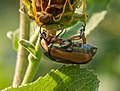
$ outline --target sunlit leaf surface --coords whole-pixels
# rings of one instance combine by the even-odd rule
[[[92,72],[94,71],[90,71],[84,68],[80,68],[80,66],[78,65],[74,66],[74,65],[71,66],[67,66],[69,67],[63,66],[59,69],[58,68],[55,72],[55,70],[53,70],[44,77],[40,77],[39,79],[32,83],[22,86],[14,88],[9,88],[4,91],[97,91],[99,84],[99,80],[98,80],[96,75]]]

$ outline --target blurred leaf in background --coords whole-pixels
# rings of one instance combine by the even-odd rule
[[[89,67],[95,70],[99,77],[101,82],[100,85],[100,91],[120,91],[120,86],[119,88],[120,80],[120,69],[119,71],[120,63],[120,47],[119,49],[120,43],[120,11],[120,1],[118,0],[112,0],[112,1],[108,7],[108,13],[105,18],[93,32],[88,36],[87,37],[89,43],[93,44],[98,46],[98,52],[95,58],[89,65]]]
[[[120,91],[120,86],[119,88],[120,80],[120,47],[119,49],[120,43],[120,0],[112,0],[112,1],[109,7],[108,8],[108,12],[104,20],[105,21],[102,21],[98,27],[94,29],[94,30],[87,38],[88,43],[95,45],[99,48],[97,53],[93,60],[88,64],[87,65],[90,69],[94,69],[95,73],[97,73],[98,76],[100,80],[100,86],[99,91]],[[1,0],[0,5],[0,75],[0,89],[2,89],[11,85],[13,77],[15,65],[16,56],[16,52],[13,50],[12,45],[12,41],[9,40],[6,35],[8,31],[13,31],[17,29],[19,25],[19,2],[15,0]],[[42,60],[38,71],[36,75],[35,79],[39,77],[40,75],[44,75],[52,69],[50,68],[59,68],[57,67],[63,65],[61,64],[55,63],[50,61],[49,62],[47,57],[45,60]],[[104,2],[102,6],[97,5],[100,9],[103,7],[104,7]],[[94,0],[87,0],[90,2],[94,2]],[[89,6],[87,7],[93,8],[94,6],[95,5],[91,6]],[[102,0],[102,2],[106,1],[106,0]],[[96,8],[92,9],[95,10],[95,9]]]
[[[13,50],[12,47],[12,43],[6,36],[7,32],[11,30],[11,31],[16,29],[18,27],[19,19],[19,7],[18,7],[19,5],[17,1],[15,0],[9,0],[11,1],[7,0],[1,0],[0,3],[0,75],[1,73],[0,78],[0,89],[5,88],[7,86],[11,85],[12,79],[14,78],[12,78],[13,76],[15,64],[16,54]]]

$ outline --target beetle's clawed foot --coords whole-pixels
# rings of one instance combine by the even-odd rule
[[[80,37],[81,39],[83,35],[84,36],[85,35],[84,31],[85,33],[85,27],[86,26],[82,25],[83,27],[80,31]]]

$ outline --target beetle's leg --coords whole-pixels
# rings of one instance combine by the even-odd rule
[[[83,44],[86,44],[85,32],[84,34],[85,30],[85,26],[83,25],[82,24],[83,28],[83,29],[80,30],[80,38],[82,38]]]
[[[61,31],[58,33],[58,35],[55,37],[58,38],[59,37],[59,38],[62,38],[66,32],[66,29],[62,28]],[[62,35],[61,34],[62,34]],[[60,35],[61,35],[61,36]],[[60,37],[59,36],[60,36]]]
[[[73,36],[67,39],[70,40],[79,40],[80,39],[80,35],[77,35]]]
[[[41,27],[41,25],[40,27],[40,31],[39,31],[42,36]]]
[[[56,38],[60,36],[62,33],[64,29],[62,24],[60,24],[61,29],[61,33],[60,31],[56,36]]]
[[[67,39],[70,40],[77,40],[82,39],[83,43],[86,44],[85,32],[84,34],[85,30],[85,26],[83,24],[83,28],[80,30],[80,34],[78,35],[73,36]]]
[[[42,33],[41,27],[42,29],[42,24],[40,27],[40,32],[39,30],[40,33],[42,38],[45,39],[47,38],[45,38],[46,34],[44,33]]]
[[[77,40],[82,38],[83,35],[84,37],[85,26],[81,25],[84,27],[80,30],[80,34],[78,35],[73,36],[67,39],[70,40]]]
[[[64,29],[64,31],[62,35],[61,34],[61,39],[63,37],[66,32],[66,29]]]
[[[39,32],[41,36],[41,38],[45,38],[44,37],[41,31],[41,25],[40,27],[40,31]]]
[[[83,45],[84,44],[86,44],[86,40],[85,36],[82,36]]]
[[[80,31],[80,37],[81,39],[83,35],[84,36],[85,35],[84,31],[85,33],[85,27],[86,26],[82,25],[83,27]]]
[[[62,40],[60,43],[60,48],[64,48],[63,49],[67,48],[72,45],[72,41],[70,40]]]

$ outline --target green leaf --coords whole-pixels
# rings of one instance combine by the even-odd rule
[[[12,40],[13,49],[17,51],[18,50],[18,46],[19,36],[19,28],[14,31],[10,31],[7,33],[7,37]]]
[[[109,4],[111,0],[87,0],[87,13],[89,17],[94,13],[99,12],[100,12],[107,9],[107,7]]]
[[[24,47],[36,58],[36,53],[35,46],[28,41],[23,39],[18,42]]]
[[[19,36],[20,28],[15,29],[17,30],[12,31],[8,31],[7,33],[7,37],[11,40],[12,40],[12,45],[14,50],[17,51],[18,49],[19,43],[18,45],[19,40]],[[34,31],[32,31],[38,29],[37,25],[35,23],[31,22],[30,25],[30,36],[32,36]]]
[[[4,90],[6,91],[97,91],[99,86],[99,80],[98,80],[96,75],[92,72],[94,71],[90,71],[85,68],[80,68],[80,66],[78,65],[75,66],[73,65],[67,67],[65,66],[63,66],[55,71],[56,70],[53,70],[44,77],[40,77],[39,79],[32,83],[24,85],[25,86],[21,86],[14,88],[8,88]]]
[[[19,44],[18,46],[19,36],[19,29],[17,29],[17,30],[13,32],[13,38],[12,42],[13,40],[12,44],[15,51],[16,50],[17,52],[18,48]]]
[[[106,14],[107,14],[107,11],[105,10],[103,11],[94,13],[90,18],[88,22],[87,23],[85,34],[87,35],[97,27],[100,22],[104,19]]]

